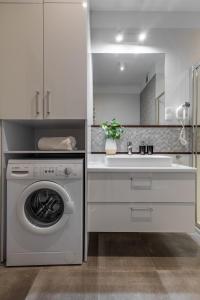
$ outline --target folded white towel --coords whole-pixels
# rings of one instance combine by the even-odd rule
[[[38,149],[42,151],[51,151],[49,150],[56,151],[63,150],[70,151],[74,150],[76,146],[76,140],[74,137],[70,136],[68,137],[44,137],[39,139],[38,144]]]

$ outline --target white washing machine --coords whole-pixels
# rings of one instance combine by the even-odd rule
[[[7,266],[40,265],[81,264],[83,257],[83,160],[79,159],[71,160],[10,160],[7,169],[7,246],[6,253],[7,258],[6,262]]]

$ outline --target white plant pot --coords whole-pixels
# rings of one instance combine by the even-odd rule
[[[115,140],[111,139],[106,139],[105,147],[105,151],[107,155],[113,155],[117,153],[117,145]]]

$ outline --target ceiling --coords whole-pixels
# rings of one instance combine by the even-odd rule
[[[105,29],[103,28],[111,29],[121,29],[142,28],[146,29],[159,28],[159,29],[163,28],[192,29],[194,28],[199,29],[200,27],[200,12],[148,12],[119,11],[91,11],[91,29]]]
[[[160,12],[185,12],[195,12],[199,11],[200,13],[200,0],[90,0],[90,4],[91,10],[111,10],[115,11],[120,10],[131,11],[129,10],[136,11],[151,11]]]
[[[143,28],[147,29],[152,28],[183,28],[194,29],[192,28],[200,29],[200,0],[90,0],[91,18],[91,28],[97,29],[100,28]]]
[[[94,85],[99,86],[136,86],[141,87],[145,80],[147,74],[155,65],[155,63],[164,60],[164,54],[109,54],[93,54],[93,73]],[[119,68],[120,63],[124,63],[126,67],[125,71],[121,72]]]

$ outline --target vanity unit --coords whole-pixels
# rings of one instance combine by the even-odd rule
[[[196,169],[180,165],[162,166],[140,167],[111,166],[107,164],[104,156],[94,156],[92,154],[88,164],[88,230],[91,232],[188,232],[190,233],[194,231],[195,213],[195,185]],[[157,158],[151,157],[155,160]]]

